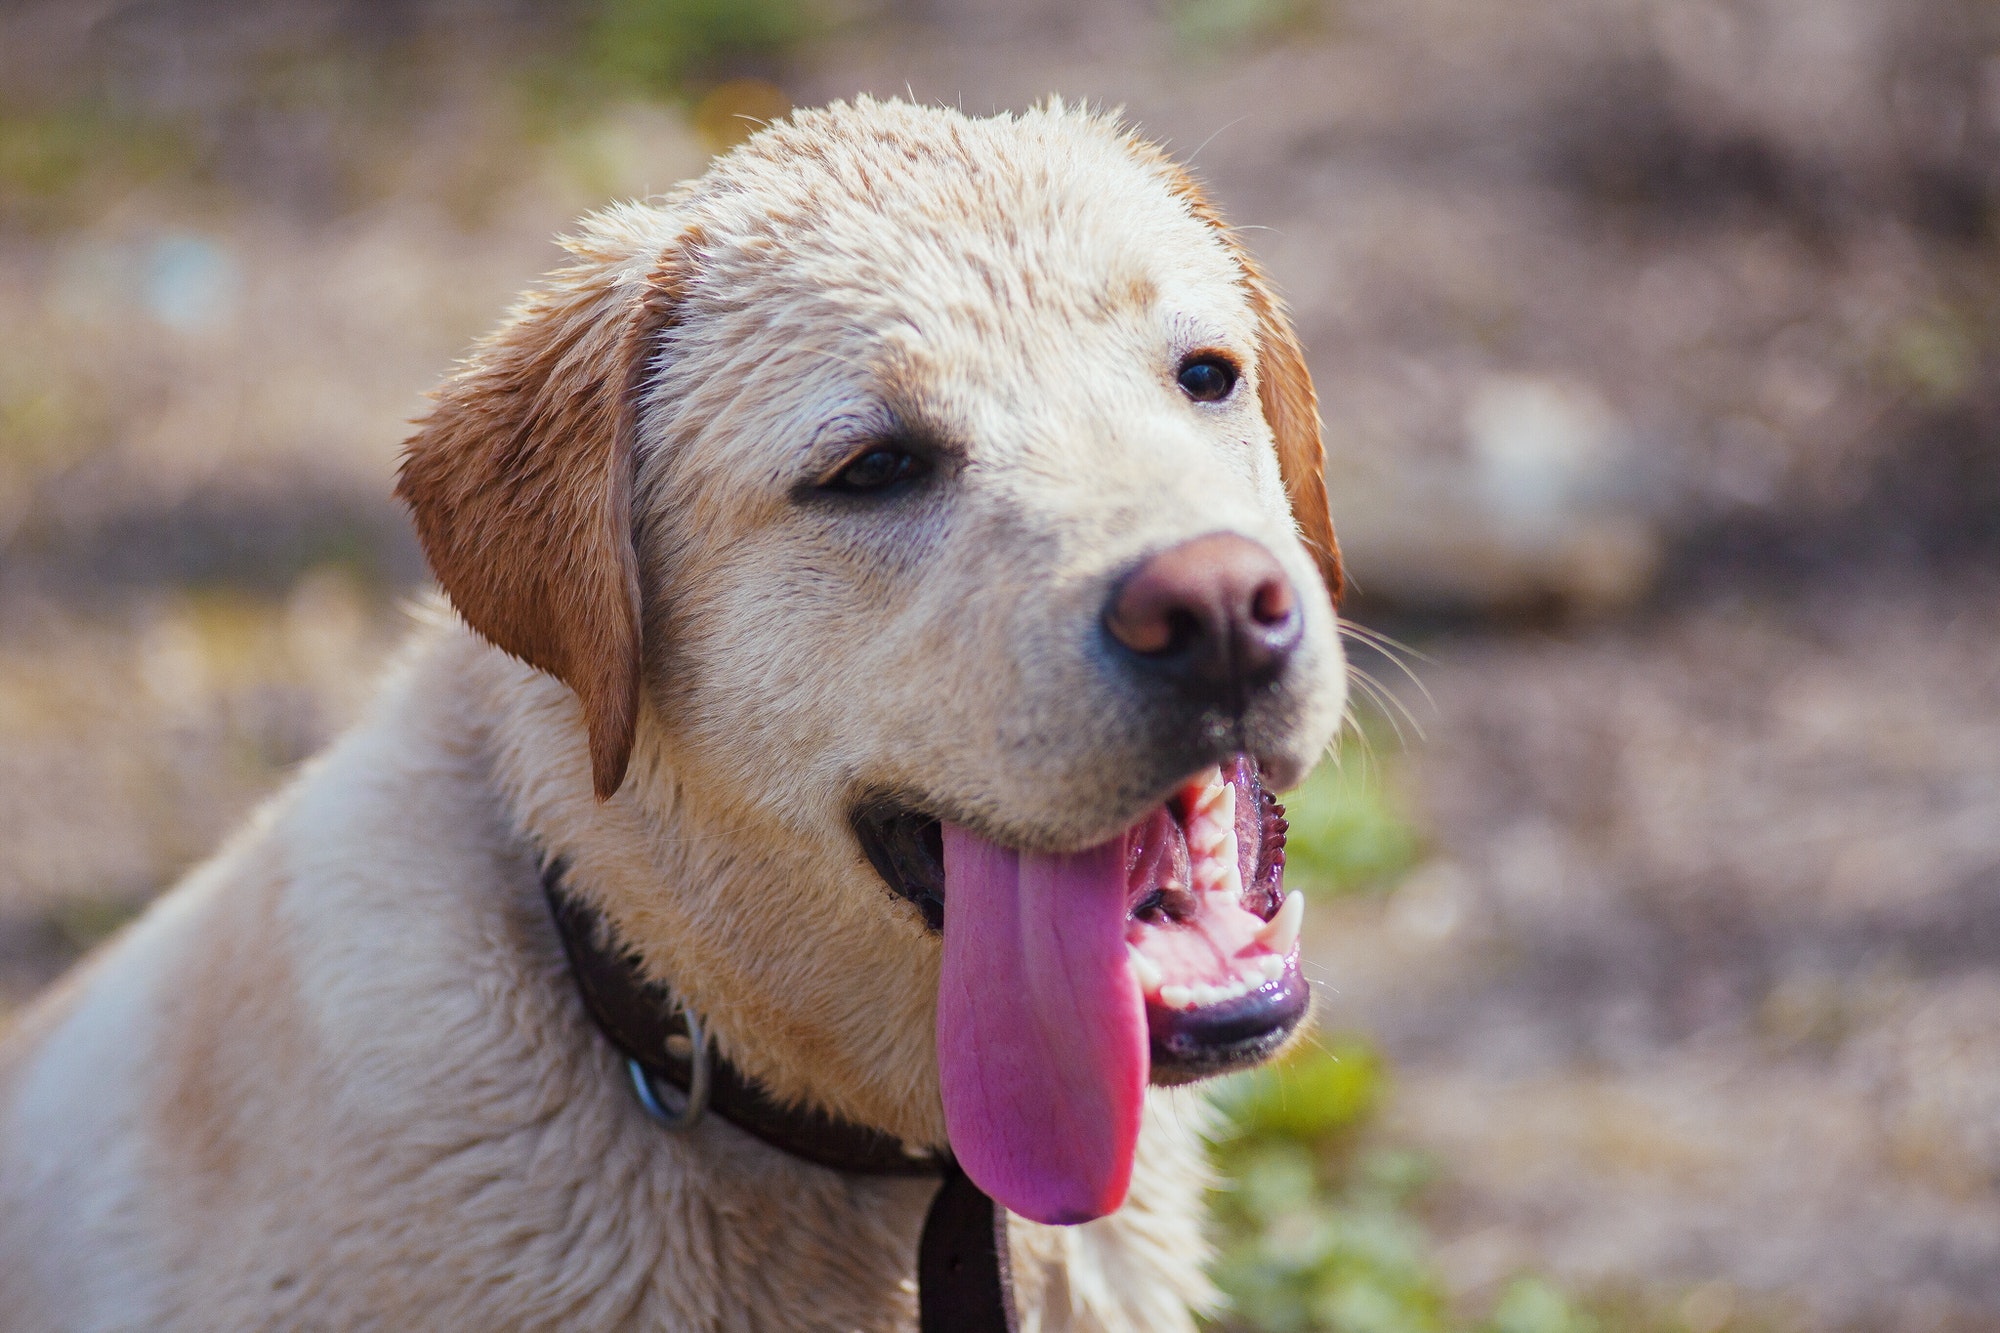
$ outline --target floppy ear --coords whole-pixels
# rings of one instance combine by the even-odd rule
[[[633,745],[640,691],[642,610],[630,519],[634,442],[640,394],[659,331],[671,322],[680,247],[663,256],[601,233],[565,243],[578,258],[524,298],[500,329],[478,343],[464,367],[433,394],[436,403],[407,444],[396,492],[410,506],[429,565],[463,619],[494,645],[565,682],[579,698],[588,731],[594,790],[603,801],[621,785]]]
[[[1313,552],[1332,600],[1338,606],[1344,589],[1344,574],[1324,484],[1325,457],[1316,395],[1301,347],[1286,310],[1263,271],[1189,174],[1154,148],[1150,155],[1166,171],[1170,189],[1186,203],[1195,216],[1210,226],[1234,258],[1258,325],[1258,388],[1261,407],[1274,436],[1281,471],[1291,509],[1308,548]]]

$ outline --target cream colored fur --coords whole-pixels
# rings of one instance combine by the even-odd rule
[[[1318,574],[1333,552],[1304,546],[1253,380],[1228,403],[1194,409],[1172,391],[1178,355],[1222,348],[1260,374],[1260,323],[1235,250],[1180,194],[1162,161],[1102,119],[1055,106],[998,121],[866,101],[795,117],[656,206],[617,208],[593,220],[552,292],[581,292],[578,320],[610,320],[671,269],[673,310],[642,352],[630,522],[646,644],[629,770],[601,803],[579,696],[433,607],[368,716],[202,867],[45,999],[0,1045],[0,1329],[907,1329],[914,1323],[914,1252],[932,1183],[848,1177],[800,1163],[711,1118],[685,1140],[666,1134],[636,1110],[612,1052],[580,1012],[539,894],[535,858],[552,852],[656,972],[707,1014],[722,1052],[773,1090],[928,1146],[944,1143],[934,1042],[938,941],[860,858],[846,814],[867,791],[917,793],[935,810],[1025,847],[1076,848],[1114,832],[1183,777],[1083,647],[1109,575],[1163,544],[1222,529],[1262,541],[1299,587],[1307,625],[1299,684],[1243,740],[1282,778],[1300,776],[1329,740],[1345,701],[1333,615]],[[1027,1329],[1177,1330],[1205,1305],[1200,1095],[1154,1091],[1130,1201],[1112,1217],[1068,1230],[1013,1223],[1016,1276]],[[883,514],[799,500],[796,480],[880,429],[890,400],[955,449],[949,507]]]

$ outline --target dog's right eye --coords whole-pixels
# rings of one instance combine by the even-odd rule
[[[856,456],[821,487],[825,490],[853,494],[876,494],[891,490],[921,477],[929,471],[929,464],[920,456],[898,446],[878,445]]]
[[[1213,354],[1203,354],[1190,359],[1182,365],[1177,375],[1178,384],[1191,399],[1201,402],[1217,402],[1229,396],[1239,377],[1235,365],[1226,358]]]

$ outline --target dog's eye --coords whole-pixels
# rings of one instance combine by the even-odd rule
[[[894,445],[881,445],[867,450],[850,461],[825,485],[823,489],[854,494],[880,493],[921,477],[930,469],[923,457]]]
[[[1237,382],[1238,373],[1234,365],[1220,356],[1205,354],[1190,359],[1181,366],[1177,377],[1180,387],[1192,399],[1203,402],[1220,401],[1228,396]]]

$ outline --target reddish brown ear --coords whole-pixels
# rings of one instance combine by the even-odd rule
[[[637,399],[657,332],[670,321],[672,285],[665,258],[652,265],[628,248],[586,240],[570,244],[580,261],[559,270],[518,305],[502,328],[479,343],[463,369],[434,393],[436,404],[407,445],[396,492],[410,506],[429,565],[464,620],[494,645],[567,683],[580,700],[588,731],[595,793],[607,800],[622,783],[634,741],[641,671],[640,596],[630,514]]]
[[[1241,271],[1243,285],[1259,323],[1258,380],[1260,404],[1274,436],[1281,471],[1290,505],[1303,537],[1317,559],[1326,587],[1337,606],[1344,590],[1344,575],[1324,485],[1325,457],[1316,395],[1301,347],[1284,306],[1262,270],[1194,180],[1185,171],[1151,146],[1139,145],[1167,174],[1170,188],[1187,203],[1194,215],[1211,226],[1231,253]]]
[[[1244,270],[1244,281],[1259,321],[1259,400],[1272,431],[1289,502],[1307,545],[1317,558],[1324,582],[1336,606],[1344,593],[1344,573],[1325,486],[1325,456],[1316,394],[1301,347],[1284,306],[1253,259],[1225,229],[1224,233]]]

